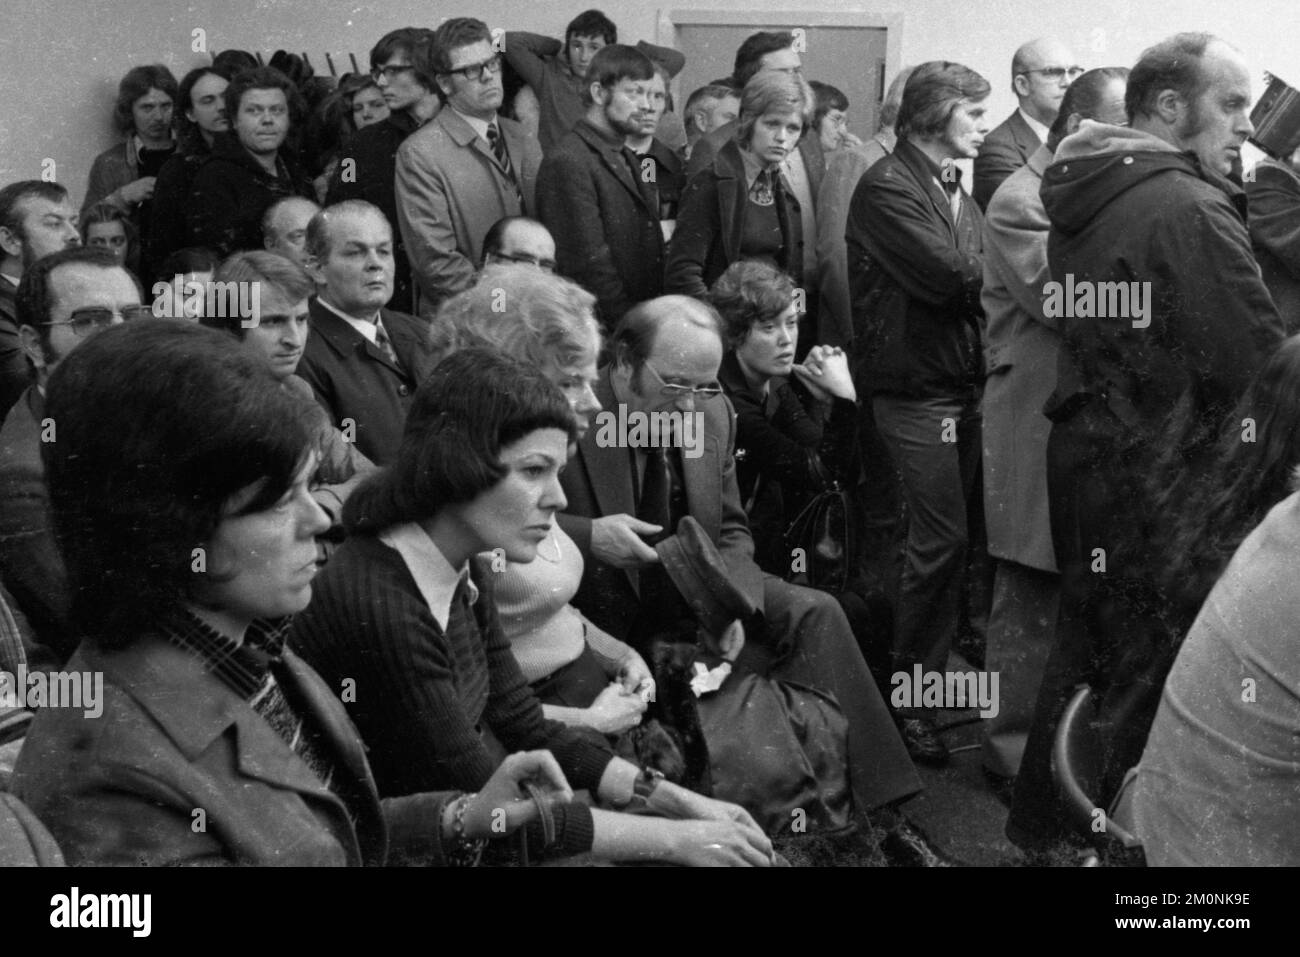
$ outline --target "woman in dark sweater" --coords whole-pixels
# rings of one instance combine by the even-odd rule
[[[410,409],[396,463],[353,492],[343,512],[350,536],[323,571],[313,603],[295,624],[294,646],[340,690],[369,747],[381,793],[394,796],[440,787],[475,789],[494,772],[504,748],[550,750],[572,784],[613,807],[647,809],[684,821],[616,814],[572,804],[561,809],[541,848],[558,853],[592,852],[604,859],[656,859],[688,864],[768,864],[771,844],[743,809],[680,788],[613,756],[605,744],[544,716],[502,633],[493,597],[493,576],[510,562],[532,562],[566,501],[558,480],[577,430],[565,395],[538,370],[488,349],[472,348],[447,357],[419,389]]]
[[[706,299],[708,288],[732,262],[755,258],[778,267],[801,285],[803,244],[799,204],[787,188],[780,171],[781,163],[795,150],[815,107],[809,86],[800,76],[774,72],[758,75],[745,86],[735,139],[722,147],[712,165],[700,171],[691,181],[682,196],[676,228],[666,257],[664,291]]]

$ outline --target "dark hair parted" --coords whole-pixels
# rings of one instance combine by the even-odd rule
[[[134,132],[135,124],[133,110],[134,103],[152,89],[156,89],[170,97],[174,111],[178,105],[178,88],[176,78],[164,64],[152,64],[134,67],[125,74],[119,84],[114,113],[115,122],[120,132],[128,135]]]
[[[580,37],[601,38],[607,46],[618,42],[616,25],[601,11],[597,9],[590,9],[576,16],[566,27],[565,38],[565,44],[566,52],[570,43],[575,36]]]
[[[195,105],[192,101],[193,88],[206,76],[213,75],[229,82],[229,77],[212,67],[199,67],[188,72],[180,82],[174,113],[175,124],[181,148],[186,154],[204,150],[201,130],[197,124],[186,115]]]
[[[498,483],[507,474],[500,462],[502,448],[540,429],[559,429],[573,442],[578,438],[574,418],[566,397],[539,369],[489,348],[476,347],[459,351],[440,362],[418,389],[408,414],[396,459],[390,466],[376,473],[353,492],[344,506],[343,521],[349,532],[373,534],[402,523],[432,519],[441,507],[469,502]]]
[[[1188,104],[1193,103],[1209,84],[1201,63],[1211,42],[1220,42],[1217,37],[1205,32],[1183,32],[1168,38],[1144,50],[1130,73],[1125,99],[1126,111],[1131,123],[1139,116],[1151,116],[1155,114],[1159,95],[1162,91],[1172,89]]]
[[[383,66],[395,55],[404,56],[411,64],[416,81],[428,91],[437,91],[436,76],[437,71],[434,60],[435,31],[427,28],[405,27],[386,33],[370,51],[370,63],[372,70]]]
[[[227,116],[233,126],[243,96],[251,90],[270,89],[278,89],[284,92],[289,111],[290,131],[297,129],[302,123],[306,108],[305,102],[296,85],[284,74],[278,70],[270,67],[260,67],[240,72],[231,80],[224,93]]]
[[[744,342],[756,324],[774,321],[791,306],[794,295],[794,284],[790,277],[770,264],[751,260],[740,260],[730,265],[709,290],[708,299],[721,317],[725,328],[725,338],[729,347],[734,349]]]
[[[146,319],[115,326],[91,337],[60,362],[49,382],[45,413],[58,426],[57,440],[42,447],[55,533],[67,568],[73,630],[77,637],[111,648],[126,645],[201,592],[205,574],[196,570],[196,548],[208,547],[234,496],[254,485],[258,491],[239,514],[262,512],[284,496],[315,446],[312,403],[281,387],[267,365],[224,334],[186,322]]]
[[[21,206],[27,199],[43,199],[52,203],[60,203],[68,197],[68,190],[59,183],[39,180],[25,180],[9,184],[0,190],[0,227],[7,229],[20,238],[24,238],[22,225],[27,211]]]
[[[955,109],[964,100],[981,101],[992,91],[989,82],[979,74],[961,64],[947,61],[928,61],[916,67],[906,82],[896,122],[896,132],[899,138],[914,136],[923,138],[938,136],[944,133]]]
[[[435,75],[447,75],[452,67],[452,54],[454,50],[480,42],[492,43],[491,30],[485,22],[479,19],[466,17],[457,17],[448,20],[440,25],[434,33],[432,50]]]
[[[1053,149],[1066,134],[1070,117],[1076,113],[1083,119],[1096,120],[1100,115],[1104,95],[1109,85],[1116,80],[1127,81],[1131,71],[1124,67],[1103,67],[1086,71],[1073,81],[1065,92],[1056,117],[1049,130],[1048,145]]]
[[[271,287],[292,302],[300,302],[312,295],[315,287],[305,270],[296,263],[276,253],[262,250],[236,252],[220,263],[213,275],[213,283],[258,284]],[[242,340],[247,334],[246,317],[239,315],[237,310],[219,309],[220,316],[210,316],[205,314],[198,319],[202,325],[227,332]]]
[[[587,104],[593,103],[591,88],[595,83],[608,91],[624,80],[648,81],[653,78],[655,70],[653,62],[644,53],[632,46],[613,44],[601,48],[593,57],[588,67],[582,90],[582,101]]]
[[[732,80],[738,90],[743,88],[753,76],[760,71],[762,56],[792,47],[794,43],[794,35],[789,32],[758,32],[748,37],[739,47],[735,56]]]
[[[833,110],[847,111],[849,107],[849,102],[846,95],[838,88],[826,83],[814,80],[809,83],[815,98],[815,111],[810,124],[815,130],[827,113]]]
[[[235,49],[226,49],[216,54],[213,59],[212,68],[217,72],[229,80],[239,73],[244,71],[258,68],[260,64],[255,56],[251,52]]]

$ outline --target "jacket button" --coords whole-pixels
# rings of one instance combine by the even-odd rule
[[[408,395],[410,390],[407,385],[403,384],[399,384],[397,391],[399,395],[404,396]]]

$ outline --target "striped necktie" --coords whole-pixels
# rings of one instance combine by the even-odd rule
[[[517,180],[511,162],[505,141],[498,128],[497,124],[494,122],[489,124],[487,132],[487,139],[493,153],[502,169],[517,186]]]

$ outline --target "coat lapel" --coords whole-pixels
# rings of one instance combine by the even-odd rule
[[[935,184],[933,175],[923,155],[909,143],[899,141],[895,153],[912,175],[917,185],[949,227],[953,241],[957,244],[957,232],[951,208],[948,204],[941,188]],[[963,209],[970,198],[963,196]]]
[[[602,163],[622,186],[648,211],[657,219],[658,213],[634,176],[632,170],[622,153],[606,142],[599,132],[584,120],[574,128],[593,151],[597,153]]]

